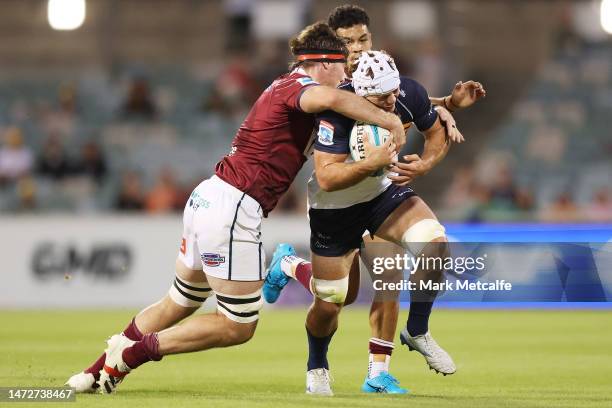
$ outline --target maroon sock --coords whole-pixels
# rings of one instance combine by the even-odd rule
[[[309,262],[303,262],[298,264],[295,271],[295,277],[308,291],[312,293],[310,285],[312,274],[312,264]]]
[[[391,356],[394,348],[393,342],[392,342],[377,338],[370,338],[369,343],[369,354],[383,354]]]
[[[123,334],[129,339],[134,341],[138,341],[142,340],[143,336],[143,335],[136,325],[135,322],[135,317],[134,317],[128,326],[124,329]]]
[[[139,341],[142,339],[143,335],[137,327],[135,323],[135,316],[124,330],[123,334],[131,340],[135,341]],[[100,371],[102,370],[106,356],[104,352],[91,366],[87,368],[84,372],[92,374],[97,382],[100,376]]]
[[[85,373],[88,373],[93,374],[94,377],[96,382],[99,380],[100,376],[100,372],[102,369],[105,361],[106,355],[104,352],[91,366],[84,370]]]
[[[151,334],[144,335],[141,340],[137,342],[132,346],[123,350],[122,357],[123,360],[132,370],[149,361],[159,361],[162,357],[159,353],[159,342],[157,333],[149,333]]]

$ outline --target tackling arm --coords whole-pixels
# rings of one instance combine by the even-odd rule
[[[402,123],[398,116],[392,113],[381,110],[364,98],[358,96],[351,92],[345,91],[330,87],[329,86],[313,86],[305,90],[300,99],[300,106],[302,110],[308,113],[316,113],[328,110],[332,110],[352,119],[363,122],[377,125],[388,130],[392,133],[394,141],[399,149],[405,142],[406,136]]]

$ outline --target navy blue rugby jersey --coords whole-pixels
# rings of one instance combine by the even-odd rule
[[[430,128],[435,122],[438,116],[431,103],[426,90],[420,83],[407,77],[400,76],[400,92],[395,105],[395,111],[399,116],[406,129],[414,122],[419,131],[424,131]],[[329,109],[316,115],[316,126],[317,136],[315,140],[314,149],[324,152],[339,154],[350,154],[349,145],[350,134],[355,121]],[[352,84],[348,81],[338,87],[341,89],[354,92]]]

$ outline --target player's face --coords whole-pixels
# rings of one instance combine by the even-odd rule
[[[391,112],[395,111],[395,105],[397,98],[399,94],[399,88],[395,90],[395,91],[380,95],[366,96],[366,99],[377,106],[384,110]]]
[[[360,55],[362,51],[368,51],[372,49],[372,45],[371,34],[366,24],[359,24],[346,28],[338,28],[336,31],[336,35],[343,40],[349,51],[348,63],[349,67],[355,62]]]
[[[320,72],[319,78],[317,78],[318,82],[324,85],[335,87],[339,85],[341,81],[345,79],[344,63],[335,63],[324,63]]]

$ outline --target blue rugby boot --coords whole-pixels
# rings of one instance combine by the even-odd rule
[[[377,376],[370,379],[366,378],[361,388],[362,391],[366,393],[377,393],[400,394],[406,394],[410,391],[403,388],[399,385],[399,381],[390,374],[386,372],[382,372]]]
[[[269,303],[275,303],[277,300],[283,288],[286,286],[290,279],[281,269],[281,260],[286,256],[296,256],[296,252],[292,245],[283,243],[278,245],[277,246],[267,271],[267,275],[265,279],[262,291],[265,300]]]

